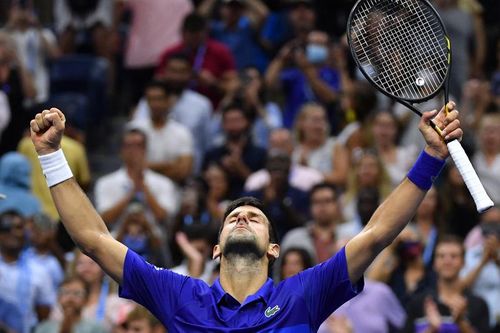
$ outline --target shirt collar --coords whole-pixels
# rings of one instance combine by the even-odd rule
[[[268,302],[274,287],[273,280],[269,278],[267,280],[255,294],[248,296],[242,305],[250,303],[260,299],[264,301],[267,305]],[[232,296],[225,292],[220,283],[220,279],[218,277],[211,287],[215,300],[218,305],[223,301],[225,295]]]

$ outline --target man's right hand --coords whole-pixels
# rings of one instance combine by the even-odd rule
[[[49,110],[44,110],[43,112],[36,114],[35,118],[30,121],[30,128],[31,138],[36,151],[39,156],[52,153],[60,149],[61,140],[64,132],[66,119],[63,113],[56,108],[52,108]]]

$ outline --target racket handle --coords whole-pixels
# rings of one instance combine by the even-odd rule
[[[476,172],[464,150],[458,140],[454,140],[447,143],[447,146],[451,156],[468,189],[471,194],[476,205],[477,210],[480,214],[495,205],[486,192]]]

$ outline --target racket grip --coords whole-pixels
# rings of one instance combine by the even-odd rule
[[[447,143],[447,146],[451,156],[468,189],[476,205],[477,210],[480,214],[495,205],[486,192],[476,172],[463,148],[458,140],[454,140]]]

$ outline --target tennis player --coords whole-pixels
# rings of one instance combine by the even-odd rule
[[[334,256],[325,262],[285,280],[276,286],[268,277],[269,266],[279,255],[279,246],[274,235],[274,227],[262,211],[260,203],[253,198],[241,198],[231,203],[225,214],[220,231],[218,244],[213,248],[213,258],[220,258],[220,277],[211,287],[200,280],[180,275],[149,264],[110,235],[103,221],[73,178],[60,145],[65,126],[65,118],[62,112],[54,108],[39,113],[30,123],[32,139],[53,198],[64,225],[77,245],[97,262],[114,279],[120,284],[120,296],[134,300],[147,308],[172,332],[315,332],[323,321],[338,307],[359,293],[363,287],[363,273],[378,254],[393,241],[408,222],[442,168],[448,155],[447,147],[440,136],[428,125],[432,117],[447,139],[460,139],[463,135],[454,103],[450,103],[448,116],[443,110],[424,113],[419,128],[426,141],[427,145],[406,178],[376,211],[365,228]]]

